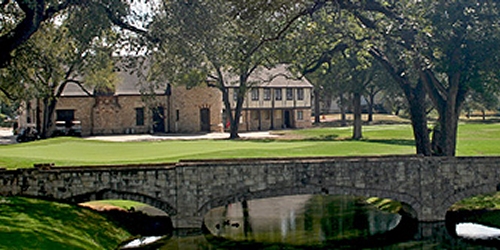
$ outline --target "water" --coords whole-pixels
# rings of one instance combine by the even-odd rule
[[[367,203],[365,198],[338,196],[304,195],[300,196],[288,196],[268,199],[245,201],[214,209],[205,215],[205,230],[189,234],[177,232],[169,238],[163,240],[163,245],[158,249],[404,249],[496,249],[500,241],[483,240],[500,236],[500,229],[486,228],[470,223],[464,223],[458,224],[456,234],[467,238],[452,237],[448,232],[447,226],[444,222],[434,223],[418,223],[410,218],[396,213],[384,212]],[[482,232],[479,238],[475,232]]]
[[[458,236],[466,238],[475,239],[485,240],[492,239],[499,239],[500,237],[500,229],[473,223],[460,223],[456,225],[456,232]]]

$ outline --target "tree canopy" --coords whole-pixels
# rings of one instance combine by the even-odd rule
[[[348,48],[355,46],[363,48],[379,61],[402,89],[409,104],[418,153],[426,155],[454,155],[455,150],[458,118],[465,99],[472,90],[483,91],[480,89],[498,88],[498,58],[495,52],[499,51],[499,14],[498,4],[494,1],[464,1],[460,0],[450,1],[379,1],[375,0],[361,1],[338,0],[336,1],[314,1],[315,5],[322,4],[322,8],[317,11],[317,16],[325,20],[340,20],[331,22],[313,22],[311,23],[337,27],[336,35],[338,40],[344,41],[348,38],[350,43],[345,43]],[[425,102],[427,96],[431,99],[439,114],[438,121],[434,127],[431,140],[428,133]],[[312,50],[323,51],[323,55],[312,64],[309,70],[315,70],[324,63],[328,63],[332,59],[331,52],[336,52],[334,47],[320,49],[327,43],[315,43]],[[331,4],[334,11],[322,12]],[[332,29],[328,27],[319,29],[319,31]],[[341,20],[348,20],[348,27]],[[326,36],[331,34],[322,33]]]
[[[129,21],[133,18],[137,18],[138,13],[133,11],[129,1],[125,0],[91,0],[87,1],[73,0],[2,0],[0,3],[0,48],[0,68],[7,67],[7,65],[15,55],[13,54],[17,48],[29,40],[41,27],[44,22],[52,22],[56,19],[62,20],[66,18],[65,16],[70,15],[79,29],[78,33],[84,35],[93,30],[105,29],[111,25],[113,25],[147,36],[147,32],[140,28],[132,25]]]
[[[170,1],[164,4],[163,10],[156,16],[155,20],[151,26],[152,34],[160,40],[161,44],[153,44],[155,52],[152,75],[158,79],[166,78],[170,82],[188,85],[192,84],[207,83],[218,88],[222,93],[226,114],[230,124],[230,138],[237,138],[239,122],[245,95],[257,82],[249,81],[250,76],[260,67],[273,67],[277,62],[272,60],[272,56],[275,50],[274,43],[280,40],[297,18],[309,10],[302,6],[293,4],[274,5],[278,9],[270,8],[239,8],[239,3],[228,1],[214,1],[194,0],[192,1]],[[228,90],[232,86],[236,92],[236,105],[232,105]]]
[[[418,154],[451,156],[455,153],[458,118],[466,100],[497,92],[499,83],[500,11],[497,1],[487,0],[416,1],[412,0],[393,1],[385,0],[296,0],[292,1],[234,0],[187,0],[164,1],[151,18],[140,19],[151,24],[134,26],[130,18],[134,15],[129,2],[124,0],[55,1],[51,0],[3,0],[0,5],[1,28],[0,33],[0,68],[12,68],[15,56],[23,57],[22,48],[46,22],[54,23],[58,17],[70,24],[67,32],[82,40],[95,38],[95,34],[116,26],[134,33],[123,33],[137,39],[139,47],[147,45],[152,56],[151,79],[187,84],[207,83],[220,89],[231,126],[231,138],[237,138],[238,123],[245,94],[255,84],[247,79],[260,67],[271,67],[280,63],[294,63],[304,74],[328,68],[340,58],[335,56],[341,53],[354,73],[372,59],[376,59],[401,89],[409,105]],[[431,99],[438,113],[438,120],[429,134],[426,99]],[[8,74],[2,72],[4,80],[8,76],[13,79],[32,69],[18,65]],[[237,92],[236,107],[231,106],[227,87],[235,84]],[[2,83],[1,90],[7,95],[20,85]],[[45,58],[40,58],[39,65],[30,65],[51,75],[51,71],[40,66]]]

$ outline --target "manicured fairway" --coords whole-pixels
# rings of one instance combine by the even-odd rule
[[[181,159],[208,159],[262,157],[336,156],[373,155],[402,154],[415,154],[412,132],[409,125],[378,125],[364,127],[364,139],[360,141],[348,140],[352,128],[319,128],[303,130],[294,130],[282,131],[290,140],[241,140],[235,141],[221,140],[165,141],[143,142],[111,142],[93,141],[76,138],[58,138],[20,144],[0,146],[0,166],[9,168],[30,167],[35,163],[54,163],[59,166],[141,163],[175,162]],[[500,155],[500,124],[462,124],[459,129],[459,141],[457,149],[457,155]]]

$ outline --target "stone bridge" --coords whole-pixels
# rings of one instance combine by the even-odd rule
[[[161,209],[171,215],[175,228],[200,228],[204,214],[212,208],[239,201],[288,195],[312,194],[349,195],[388,198],[402,202],[412,207],[420,221],[444,221],[447,209],[456,202],[468,197],[497,191],[500,183],[500,157],[449,158],[409,156],[383,156],[381,157],[349,157],[303,158],[184,161],[172,164],[152,164],[117,166],[57,167],[40,167],[28,169],[0,170],[0,195],[14,195],[36,197],[74,203],[104,199],[122,199],[139,201]]]

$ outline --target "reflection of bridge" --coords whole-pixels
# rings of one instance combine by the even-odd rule
[[[163,210],[170,214],[176,227],[200,227],[203,215],[212,208],[241,200],[300,194],[341,194],[384,197],[407,203],[413,208],[421,221],[444,221],[446,210],[454,203],[466,197],[497,191],[500,183],[500,157],[460,158],[431,158],[412,156],[387,156],[383,157],[358,157],[276,159],[257,159],[209,161],[185,161],[174,164],[151,164],[119,166],[40,168],[0,171],[0,195],[20,195],[42,197],[72,202],[80,202],[102,199],[123,199],[140,201]]]

